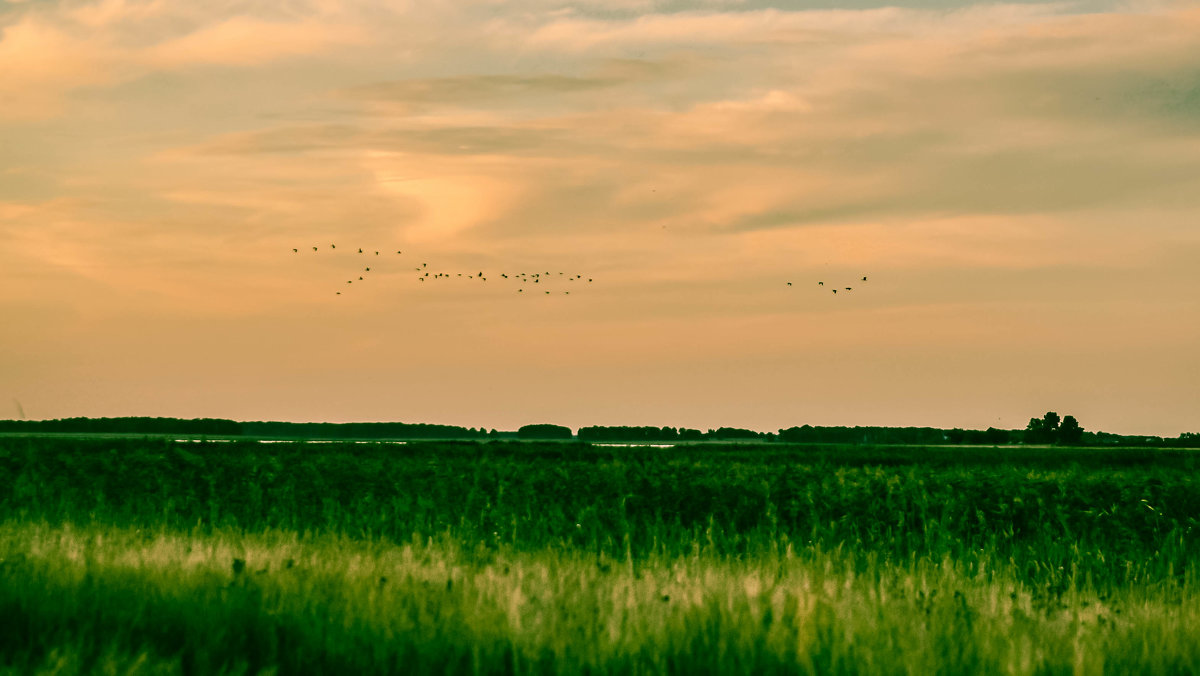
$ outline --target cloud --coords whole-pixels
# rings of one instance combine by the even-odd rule
[[[66,96],[79,89],[107,87],[153,73],[199,66],[252,67],[287,58],[323,52],[341,45],[367,40],[362,28],[330,19],[308,18],[270,21],[248,16],[199,16],[170,8],[161,2],[136,3],[119,0],[76,6],[38,5],[9,17],[0,16],[0,81],[0,118],[30,119],[61,114]]]
[[[256,65],[283,58],[322,52],[339,45],[353,43],[363,38],[363,32],[355,27],[308,20],[284,23],[263,21],[247,17],[235,17],[155,46],[144,55],[146,61],[158,67],[169,68],[209,64],[245,66]]]

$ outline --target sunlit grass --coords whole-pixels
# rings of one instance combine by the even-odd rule
[[[953,449],[774,446],[612,450],[565,444],[260,444],[180,445],[160,440],[0,440],[0,673],[332,673],[580,673],[1043,674],[1200,673],[1196,562],[1200,557],[1200,489],[1192,452],[1073,449]]]
[[[699,541],[691,555],[624,559],[567,550],[520,551],[482,548],[446,536],[399,543],[324,535],[302,537],[294,533],[186,532],[9,521],[0,538],[0,621],[6,666],[12,672],[111,673],[589,673],[1002,673],[1186,673],[1200,667],[1200,603],[1194,579],[1101,593],[1078,579],[1054,596],[1023,585],[1018,572],[1000,561],[988,561],[971,572],[951,559],[887,563],[846,550],[824,551],[781,546],[751,557],[732,558],[708,552]]]

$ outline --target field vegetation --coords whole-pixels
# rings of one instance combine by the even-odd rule
[[[575,443],[483,442],[386,444],[187,444],[158,439],[40,439],[0,438],[0,669],[13,673],[860,673],[911,674],[1200,673],[1200,607],[1196,575],[1200,505],[1194,451],[1138,449],[953,448],[761,445],[604,448]]]

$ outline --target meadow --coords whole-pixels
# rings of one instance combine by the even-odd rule
[[[611,448],[572,443],[424,442],[407,444],[179,443],[163,439],[7,438],[0,439],[0,673],[492,673],[1183,674],[1200,672],[1200,608],[1195,567],[1200,510],[1195,451],[1146,449],[889,447],[697,444],[665,448]]]

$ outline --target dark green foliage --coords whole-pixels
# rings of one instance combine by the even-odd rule
[[[1068,445],[1072,445],[1080,443],[1083,434],[1083,430],[1074,416],[1067,415],[1063,420],[1058,430],[1057,440],[1059,444]]]
[[[521,439],[532,440],[571,440],[573,437],[572,431],[567,427],[551,424],[533,424],[521,426],[518,430],[518,436]]]
[[[898,448],[729,445],[607,449],[576,443],[459,442],[406,444],[262,444],[254,442],[184,444],[167,441],[18,439],[0,439],[0,518],[22,514],[50,519],[183,528],[199,525],[372,535],[400,541],[448,532],[468,541],[530,549],[565,546],[635,555],[686,553],[697,540],[730,557],[786,542],[830,548],[846,545],[890,559],[951,556],[968,562],[982,549],[1025,566],[1031,584],[1055,585],[1067,575],[1089,575],[1099,584],[1124,584],[1132,561],[1142,570],[1185,571],[1200,559],[1200,541],[1181,535],[1200,524],[1200,500],[1193,452],[1161,450],[1013,449]]]
[[[220,437],[240,436],[278,438],[333,439],[480,439],[490,436],[485,430],[455,426],[417,423],[384,422],[350,423],[301,423],[266,421],[244,422],[222,419],[191,419],[136,417],[113,418],[73,418],[38,421],[16,420],[0,420],[0,432],[33,434],[38,433],[180,435]]]

